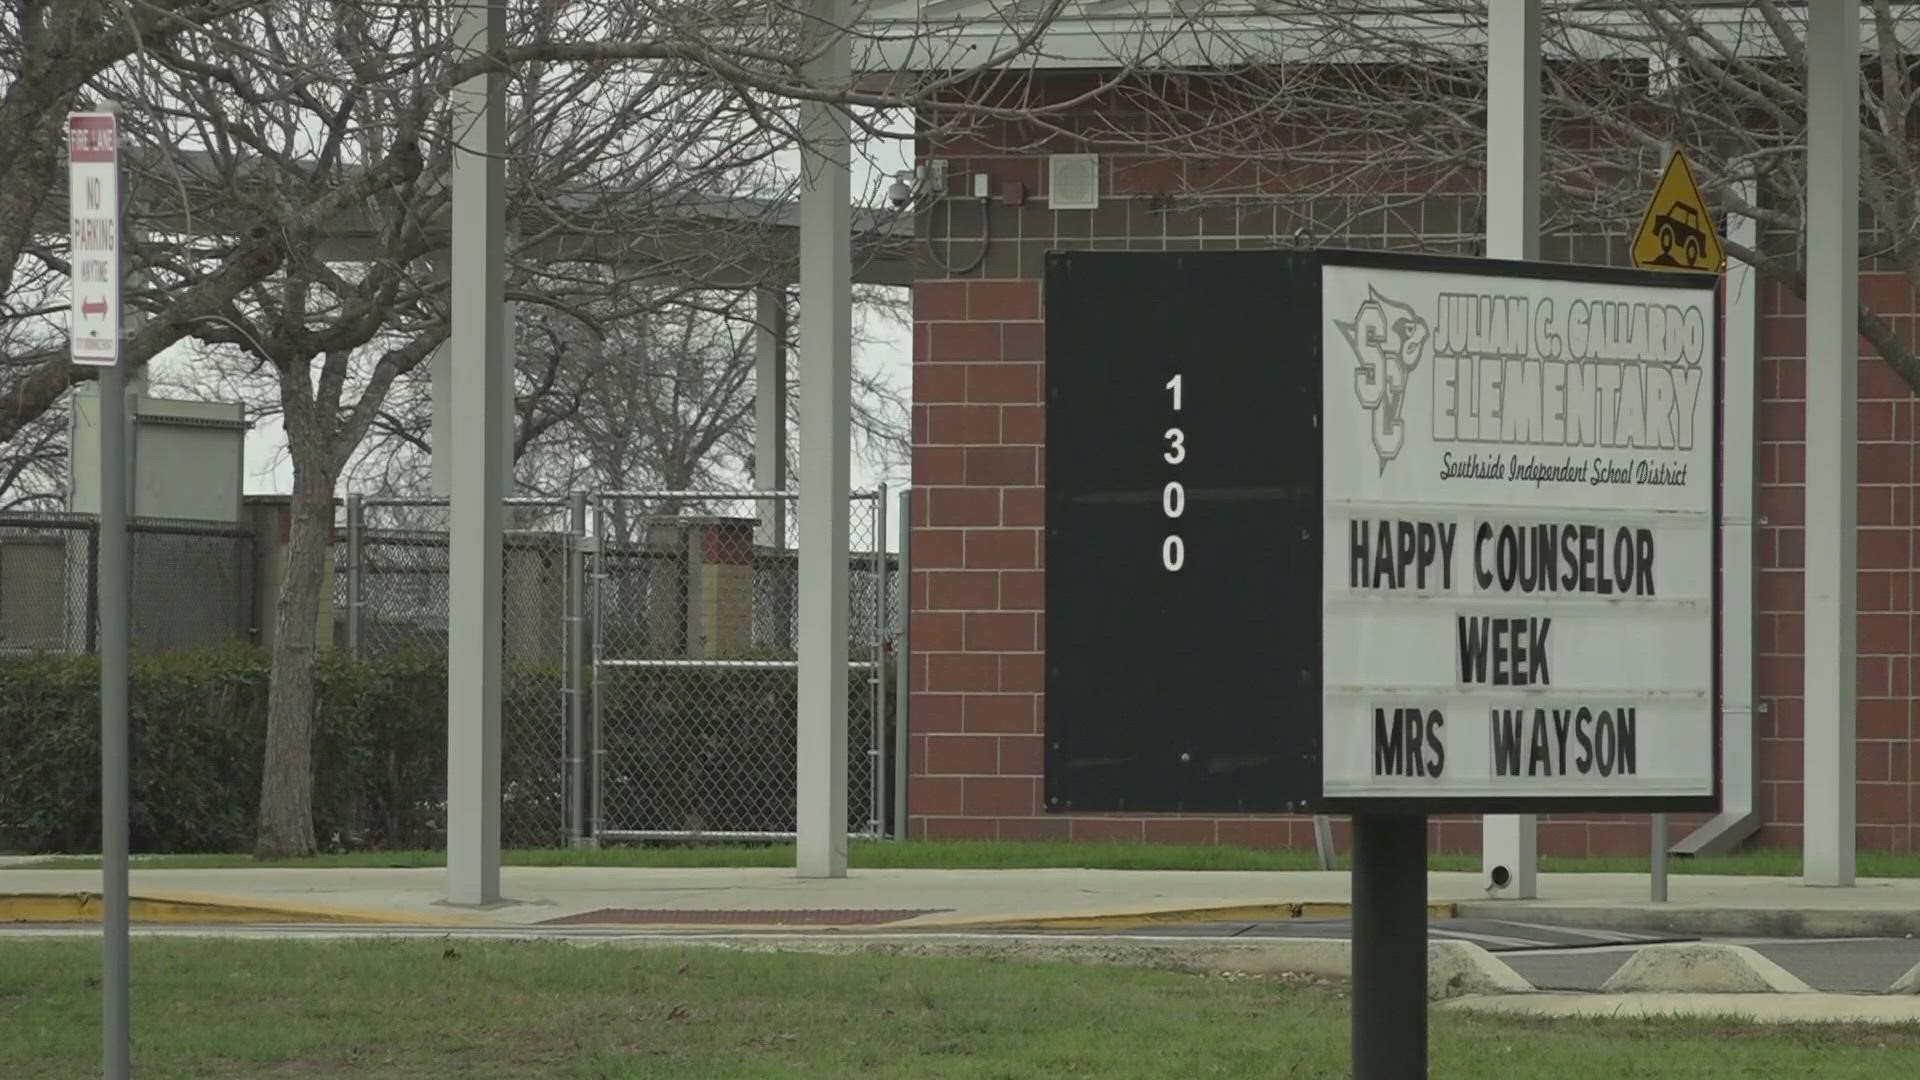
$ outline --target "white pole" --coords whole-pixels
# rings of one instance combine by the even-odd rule
[[[1806,231],[1806,492],[1804,678],[1804,880],[1808,885],[1852,886],[1855,874],[1856,544],[1858,223],[1859,4],[1828,2],[1808,5],[1809,132]]]
[[[786,491],[788,358],[787,353],[787,290],[782,286],[756,288],[754,470],[756,491]],[[788,507],[785,501],[774,499],[760,511],[760,546],[784,548],[787,544],[786,524]]]
[[[451,472],[453,416],[453,404],[451,396],[453,356],[450,340],[435,350],[429,362],[431,414],[429,434],[430,468],[430,495],[445,498],[451,495]],[[433,269],[436,274],[443,272],[443,265],[436,260]]]
[[[1489,0],[1488,86],[1487,257],[1531,260],[1539,258],[1541,149],[1540,117],[1541,73],[1539,0]],[[1525,900],[1537,896],[1536,820],[1533,815],[1487,815],[1483,821],[1483,869],[1490,896]]]
[[[809,102],[799,105],[803,171],[800,216],[800,370],[801,376],[799,538],[800,545],[797,806],[797,872],[803,878],[844,877],[847,871],[847,809],[848,603],[851,350],[850,165],[847,116],[827,105]],[[803,70],[814,86],[843,85],[850,69],[849,0],[813,0],[806,38],[814,55]]]
[[[458,145],[453,157],[452,330],[449,397],[455,417],[448,471],[450,480],[447,888],[450,903],[484,905],[499,899],[500,795],[501,586],[504,473],[499,434],[506,421],[501,381],[507,377],[506,314],[504,310],[505,202],[504,78],[491,72],[459,85],[451,95],[453,132]],[[505,44],[505,8],[501,0],[475,0],[459,7],[455,43],[459,51],[497,50]]]

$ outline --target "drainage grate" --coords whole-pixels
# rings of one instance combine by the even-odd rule
[[[759,926],[860,926],[888,924],[926,915],[943,913],[951,909],[884,910],[848,909],[706,910],[608,908],[545,920],[540,925],[736,925]]]

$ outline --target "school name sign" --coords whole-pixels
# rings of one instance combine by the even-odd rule
[[[1716,797],[1716,620],[1717,326],[1712,279],[1625,274],[1603,269],[1438,260],[1418,267],[1381,260],[1330,261],[1321,268],[1323,466],[1322,605],[1322,779],[1328,801],[1393,800],[1464,808],[1705,807]]]

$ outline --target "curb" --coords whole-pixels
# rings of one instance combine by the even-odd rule
[[[1353,905],[1342,901],[1307,901],[1266,904],[1246,904],[1191,908],[1139,908],[1088,914],[1064,912],[1008,916],[952,917],[929,917],[900,924],[903,929],[1048,929],[1121,930],[1135,928],[1213,922],[1287,920],[1309,918],[1350,918]],[[1427,908],[1429,918],[1454,919],[1458,905],[1451,903],[1430,903]]]
[[[1697,993],[1720,994],[1767,993],[1813,993],[1811,986],[1750,947],[1720,943],[1676,943],[1650,945],[1638,949],[1599,989],[1602,994],[1646,993]]]
[[[1917,964],[1904,975],[1891,984],[1887,991],[1890,995],[1920,995],[1920,963]]]
[[[129,918],[131,922],[179,925],[207,925],[325,923],[393,925],[462,926],[490,925],[483,921],[460,917],[325,905],[265,903],[252,899],[207,894],[146,891],[130,897]],[[0,923],[27,924],[99,923],[104,915],[104,900],[98,891],[0,893]]]
[[[1627,1020],[1684,1017],[1708,1019],[1729,1019],[1748,1024],[1800,1024],[1819,1023],[1912,1025],[1920,1021],[1920,1001],[1873,995],[1829,993],[1789,994],[1686,994],[1638,993],[1617,995],[1554,992],[1519,995],[1469,995],[1441,1003],[1436,1007],[1452,1011],[1522,1017]]]
[[[1574,928],[1659,932],[1690,936],[1775,938],[1920,937],[1920,908],[1890,908],[1822,911],[1667,905],[1594,907],[1532,904],[1526,901],[1462,901],[1455,904],[1457,917],[1499,920],[1522,919],[1536,923]]]
[[[1209,975],[1295,975],[1341,980],[1351,979],[1351,943],[1343,939],[1297,938],[1239,939],[1177,939],[1107,935],[1062,938],[1043,935],[887,933],[850,935],[689,935],[626,937],[573,942],[580,945],[648,949],[700,947],[756,952],[793,952],[832,955],[864,954],[1009,960],[1062,961],[1157,968]],[[1428,998],[1436,1000],[1465,995],[1527,994],[1535,990],[1530,982],[1483,948],[1467,941],[1431,941],[1428,951]]]

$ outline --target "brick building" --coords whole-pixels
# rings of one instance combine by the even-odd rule
[[[1426,169],[1368,169],[1343,186],[1235,158],[1148,150],[1055,160],[1053,153],[1085,151],[1017,124],[992,124],[921,141],[917,161],[947,163],[946,196],[922,214],[924,237],[914,287],[909,810],[912,836],[1161,840],[1311,846],[1311,824],[1300,818],[1050,814],[1042,808],[1043,681],[1043,256],[1059,249],[1204,250],[1326,245],[1478,253],[1483,206],[1478,173],[1460,170],[1438,184]],[[1865,850],[1912,851],[1920,837],[1920,714],[1913,657],[1920,640],[1919,448],[1913,392],[1863,340],[1859,375],[1858,845]],[[1801,787],[1805,335],[1799,302],[1785,284],[1759,276],[1752,311],[1755,408],[1752,639],[1756,833],[1749,844],[1798,847]],[[1556,855],[1645,853],[1646,817],[1542,817],[1539,850]],[[1547,261],[1625,264],[1628,236],[1638,221],[1621,217],[1550,228],[1541,245]],[[1909,280],[1885,262],[1862,262],[1861,298],[1911,341],[1917,309]],[[1086,72],[1058,71],[1030,75],[1026,99],[1059,99],[1089,86]],[[1435,821],[1431,837],[1442,850],[1478,850],[1478,818]],[[1052,199],[1055,183],[1097,176],[1097,198]],[[1656,172],[1645,162],[1621,183],[1650,192]],[[991,199],[971,198],[977,174],[989,177]]]

